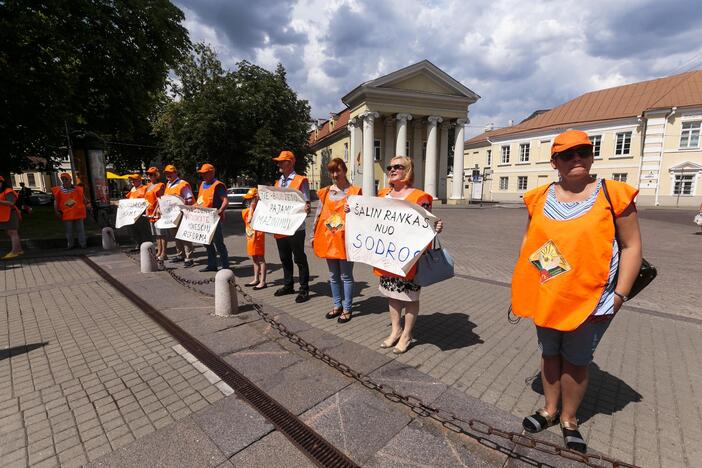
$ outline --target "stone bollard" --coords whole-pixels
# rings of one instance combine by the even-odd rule
[[[238,312],[238,300],[235,285],[235,277],[232,269],[222,269],[215,274],[215,316],[228,317]]]
[[[114,231],[111,227],[106,227],[102,229],[102,244],[103,250],[114,250],[117,246]]]
[[[141,273],[150,273],[155,271],[156,267],[151,251],[153,247],[153,242],[148,241],[142,243],[140,247],[140,259]]]

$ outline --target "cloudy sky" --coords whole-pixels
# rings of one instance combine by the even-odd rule
[[[192,40],[206,42],[215,48],[225,67],[233,69],[239,60],[246,59],[271,70],[280,62],[287,68],[289,82],[301,98],[309,100],[314,118],[328,118],[329,113],[344,109],[340,98],[360,83],[425,59],[429,60],[482,97],[471,109],[468,136],[480,133],[487,123],[505,127],[509,120],[520,121],[534,110],[553,107],[585,92],[702,68],[702,9],[697,1],[623,0],[533,0],[290,0],[174,0],[184,12]]]

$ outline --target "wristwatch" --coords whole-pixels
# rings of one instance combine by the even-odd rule
[[[627,302],[629,299],[629,297],[623,294],[619,293],[616,291],[614,291],[614,294],[619,297],[622,301],[623,302]]]

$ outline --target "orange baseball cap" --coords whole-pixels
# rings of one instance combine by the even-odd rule
[[[177,170],[175,166],[169,164],[164,167],[164,172],[177,172]]]
[[[72,178],[71,174],[64,172],[59,175],[59,178],[62,179],[66,178],[70,179]]]
[[[274,161],[294,161],[295,159],[293,152],[286,150],[284,150],[280,152],[280,153],[277,158],[273,158]]]
[[[589,139],[588,135],[585,132],[577,130],[568,130],[558,135],[554,140],[551,149],[551,153],[552,157],[556,154],[567,150],[574,147],[586,145],[592,147],[593,145]]]
[[[213,172],[215,171],[215,167],[212,165],[208,163],[206,163],[201,166],[201,168],[196,172],[201,173]]]
[[[159,174],[159,169],[153,166],[147,169],[146,174]]]
[[[257,188],[253,187],[255,188],[250,188],[247,193],[242,197],[245,199],[251,199],[255,198],[258,194],[258,192]]]
[[[139,180],[143,177],[139,174],[129,174],[128,177],[128,179],[133,180]]]

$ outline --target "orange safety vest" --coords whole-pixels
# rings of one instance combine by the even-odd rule
[[[145,198],[145,195],[148,188],[148,186],[144,184],[143,184],[138,187],[133,187],[127,195],[127,199]]]
[[[158,199],[163,193],[165,185],[164,183],[159,182],[154,184],[150,184],[145,192],[144,198],[148,201],[148,205],[146,209],[146,214],[150,222],[155,222],[158,218],[153,217],[155,212],[158,205]]]
[[[21,215],[19,210],[15,205],[9,206],[2,204],[0,207],[0,222],[5,222],[9,221],[11,214],[11,210],[15,210],[20,218],[21,220]],[[7,196],[11,193],[14,197],[15,202],[18,198],[18,194],[11,188],[6,188],[0,195],[0,200],[7,201]]]
[[[525,240],[515,267],[512,279],[511,299],[513,312],[520,317],[531,317],[537,326],[563,331],[573,331],[593,313],[608,282],[615,230],[609,205],[601,188],[592,207],[586,214],[574,219],[559,221],[548,218],[543,213],[549,185],[536,188],[526,193],[523,198],[531,216]],[[607,186],[615,213],[619,214],[630,205],[639,191],[624,183],[608,181]]]
[[[191,189],[190,185],[187,181],[180,179],[177,183],[171,186],[168,184],[166,184],[165,195],[173,195],[178,196],[184,199],[185,198],[182,194],[186,188]]]
[[[265,256],[265,233],[260,231],[255,231],[251,226],[248,220],[248,215],[251,209],[252,208],[246,208],[241,212],[245,227],[247,243],[247,255],[252,256]]]
[[[211,185],[207,188],[204,188],[204,181],[200,184],[199,189],[198,195],[197,204],[208,208],[212,208],[214,201],[215,190],[218,185],[225,186],[220,180],[215,179]]]
[[[345,216],[344,207],[348,195],[358,195],[362,192],[360,187],[351,185],[348,190],[348,194],[341,199],[333,201],[328,199],[328,194],[331,187],[325,187],[319,190],[318,194],[322,204],[322,208],[314,230],[314,236],[313,249],[315,254],[321,258],[346,260],[345,243]]]
[[[308,180],[306,177],[296,174],[293,179],[287,186],[287,188],[292,188],[297,190],[301,189],[302,184]],[[278,234],[274,234],[274,238],[278,239],[282,238],[289,237],[289,236]],[[277,179],[274,185],[276,187],[280,187],[280,179]]]
[[[434,198],[429,194],[418,189],[414,189],[404,200],[413,203],[421,205],[427,202],[429,203],[429,208],[430,210]],[[399,275],[394,274],[378,268],[374,267],[372,272],[377,276],[395,277],[411,280],[415,276],[417,268],[416,262],[415,264],[404,277]],[[391,190],[391,188],[383,188],[378,193],[377,197],[385,197]]]
[[[84,193],[82,187],[74,186],[70,192],[64,192],[61,187],[52,187],[52,192],[56,200],[59,211],[61,211],[63,221],[80,220],[86,218],[86,208],[84,200]]]

